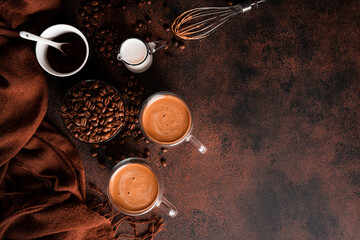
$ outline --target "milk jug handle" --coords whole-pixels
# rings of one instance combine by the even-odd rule
[[[167,42],[162,40],[160,41],[148,42],[147,45],[148,43],[149,50],[151,54],[155,53],[158,50],[166,46],[167,44]]]

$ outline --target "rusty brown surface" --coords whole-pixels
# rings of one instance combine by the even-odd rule
[[[166,154],[168,166],[160,169],[165,181],[165,195],[180,211],[175,219],[165,217],[165,230],[158,235],[157,239],[360,239],[360,233],[360,108],[360,26],[360,1],[323,1],[297,0],[293,1],[268,1],[257,10],[231,20],[206,39],[199,41],[186,42],[186,50],[172,50],[172,58],[166,57],[163,50],[156,53],[154,64],[148,72],[140,75],[146,88],[146,95],[162,90],[172,91],[182,96],[192,109],[194,120],[194,135],[208,147],[208,152],[203,156],[187,143],[173,148]],[[127,12],[106,17],[113,24],[131,25],[138,16],[148,13],[154,21],[151,31],[153,36],[171,39],[171,34],[162,31],[162,24],[171,22],[180,13],[191,8],[201,6],[225,6],[227,1],[191,1],[183,2],[169,1],[170,13],[163,10],[161,1],[153,1],[152,5],[139,8],[130,4]],[[92,56],[91,61],[81,73],[68,79],[49,78],[50,96],[48,118],[67,134],[61,122],[58,109],[65,91],[75,83],[86,78],[96,78],[119,84],[121,73],[126,72],[125,67],[114,67]],[[80,151],[85,167],[87,180],[94,182],[105,191],[106,183],[112,164],[108,162],[106,169],[100,169],[95,159],[91,157],[89,146],[71,139]],[[75,10],[79,5],[66,0],[63,4],[63,19],[77,26]],[[160,148],[150,144],[151,160],[160,167]],[[124,39],[130,36],[142,37],[130,28],[123,28]]]

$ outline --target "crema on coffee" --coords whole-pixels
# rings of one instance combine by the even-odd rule
[[[109,185],[109,194],[112,201],[119,208],[125,211],[134,213],[146,211],[148,209],[156,202],[159,192],[159,184],[157,178],[153,172],[150,168],[142,164],[136,163],[129,163],[119,168],[113,175],[110,180]]]
[[[183,100],[173,95],[169,94],[165,94],[153,99],[148,103],[144,107],[141,118],[141,122],[143,130],[149,138],[155,142],[162,144],[172,144],[182,140],[186,136],[190,130],[191,126],[191,116],[189,108]]]

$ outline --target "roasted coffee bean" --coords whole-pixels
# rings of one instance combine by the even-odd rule
[[[100,162],[99,165],[100,168],[106,168],[106,165],[102,162]]]
[[[141,28],[143,26],[143,22],[140,20],[138,20],[137,23],[136,23],[138,28]]]
[[[161,148],[161,151],[164,153],[168,152],[168,149],[166,148]]]
[[[134,130],[136,126],[136,124],[132,124],[131,126],[130,124],[130,130]]]
[[[66,105],[62,105],[61,107],[61,111],[64,112],[66,112],[67,108]]]
[[[164,24],[163,27],[166,32],[170,32],[171,29],[169,25],[168,24]]]
[[[167,166],[167,163],[165,159],[163,158],[161,158],[160,161],[162,166],[165,167]]]
[[[150,150],[146,148],[145,149],[145,155],[148,156],[150,155]]]
[[[178,47],[180,50],[184,50],[185,48],[185,44],[182,42],[180,42],[178,46]]]
[[[146,0],[142,0],[138,3],[138,7],[142,7],[146,2]]]
[[[146,34],[144,37],[145,41],[150,41],[151,38],[151,34]]]
[[[150,16],[149,15],[145,15],[145,20],[149,25],[152,21],[152,20]]]
[[[95,151],[91,153],[92,157],[94,157],[98,156],[98,153]]]

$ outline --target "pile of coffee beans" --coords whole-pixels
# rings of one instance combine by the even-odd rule
[[[65,97],[65,101],[61,108],[62,115],[65,125],[72,135],[79,140],[89,143],[98,143],[106,141],[116,135],[124,124],[125,116],[125,109],[123,101],[117,91],[112,87],[104,82],[93,80],[88,80],[80,83],[71,89]]]

